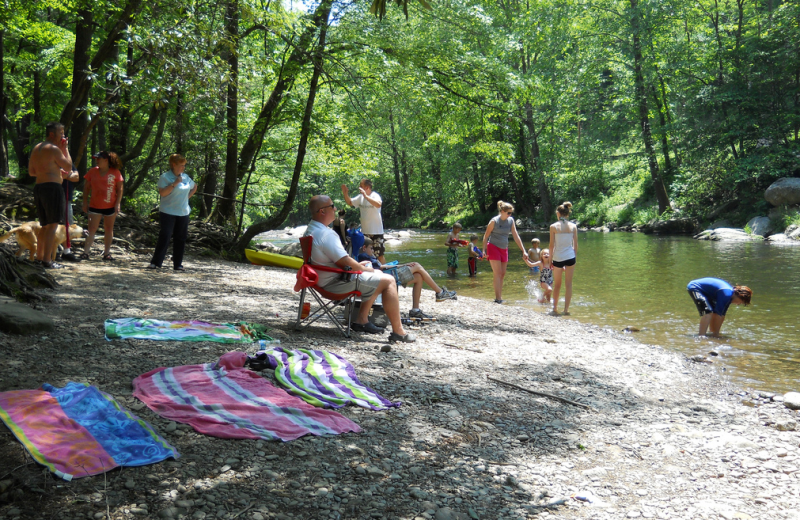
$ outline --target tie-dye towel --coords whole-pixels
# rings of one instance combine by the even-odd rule
[[[34,459],[58,476],[67,480],[99,474],[120,466],[139,466],[159,462],[169,457],[179,458],[178,452],[154,431],[153,427],[124,409],[110,396],[92,386],[71,382],[61,389],[45,383],[40,390],[19,390],[0,393],[0,418],[29,452]]]
[[[291,350],[279,347],[257,353],[255,357],[266,356],[270,367],[275,369],[275,375],[279,383],[291,393],[296,395],[312,405],[325,408],[341,408],[351,403],[368,409],[379,410],[400,406],[402,402],[393,402],[386,399],[359,381],[354,368],[347,360],[332,352],[305,349]]]
[[[137,339],[167,341],[207,341],[221,343],[252,343],[260,339],[273,340],[266,333],[267,328],[261,325],[244,322],[216,324],[199,321],[166,321],[150,319],[132,318],[122,318],[105,320],[105,332],[107,340],[120,339]]]
[[[316,408],[276,387],[256,373],[244,367],[247,356],[244,352],[232,352],[222,356],[217,363],[182,366],[171,368],[159,368],[138,377],[133,381],[134,395],[162,417],[191,425],[197,432],[223,438],[239,438],[289,441],[308,434],[322,435],[361,431],[357,424],[335,412]]]

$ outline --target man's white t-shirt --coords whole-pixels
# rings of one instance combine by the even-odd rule
[[[362,232],[366,235],[379,235],[384,233],[381,213],[381,209],[375,207],[361,194],[351,198],[352,205],[360,209]],[[382,205],[382,200],[380,196],[377,192],[373,191],[369,196]]]
[[[325,266],[339,269],[335,262],[348,255],[342,245],[338,235],[334,230],[324,225],[317,221],[313,220],[308,224],[304,236],[313,236],[313,245],[310,259],[312,264]],[[319,277],[318,285],[324,287],[332,281],[341,275],[340,274],[319,270],[317,272]]]

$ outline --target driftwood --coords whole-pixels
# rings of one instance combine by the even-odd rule
[[[443,345],[450,348],[461,350],[465,350],[478,353],[482,353],[484,351],[477,349],[471,349],[473,348],[459,346],[447,343],[442,343],[442,345]]]
[[[531,390],[508,382],[493,378],[487,375],[487,379],[501,384],[506,385],[531,394],[556,400],[575,406],[590,410],[595,410],[590,406],[561,397],[543,392]]]

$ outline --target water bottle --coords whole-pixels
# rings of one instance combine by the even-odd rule
[[[257,341],[259,348],[259,350],[266,350],[268,345],[279,345],[281,341],[277,339],[267,340],[262,339]]]

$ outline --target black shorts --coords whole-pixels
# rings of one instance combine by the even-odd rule
[[[89,207],[88,210],[88,214],[94,214],[106,216],[111,216],[115,214],[115,209],[113,206],[112,208],[100,209]]]
[[[61,183],[49,182],[34,185],[34,202],[37,212],[37,218],[42,227],[53,224],[64,224],[66,213],[66,199]]]
[[[559,261],[552,260],[552,265],[557,268],[562,268],[562,269],[569,266],[574,266],[576,263],[576,257],[563,261],[559,262]]]
[[[695,290],[688,290],[689,294],[696,306],[699,313],[701,317],[707,314],[710,314],[714,312],[713,309],[715,302],[709,300],[709,298],[699,291]]]

